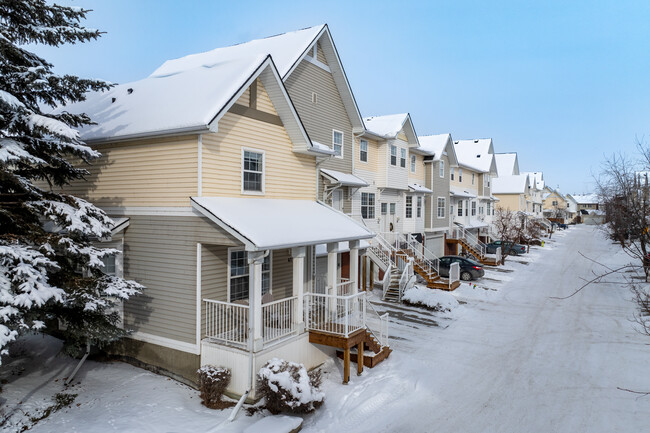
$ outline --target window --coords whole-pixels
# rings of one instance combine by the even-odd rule
[[[558,201],[557,200],[553,200],[552,202],[552,206],[556,206],[558,205]]]
[[[375,218],[375,193],[361,193],[361,213],[363,219],[371,219]]]
[[[457,215],[460,217],[464,216],[463,215],[463,201],[461,200],[458,201],[458,206]]]
[[[441,160],[439,164],[439,176],[442,178],[444,178],[445,172],[445,165],[443,160]]]
[[[455,170],[452,166],[450,169],[450,180],[454,181],[454,174]]]
[[[390,203],[390,213],[391,215],[395,215],[396,211],[396,204],[394,203]]]
[[[464,214],[466,216],[468,216],[469,203],[466,199],[465,201],[465,205]]]
[[[477,205],[475,201],[472,201],[471,204],[471,216],[476,216],[476,211]]]
[[[101,259],[104,265],[102,269],[102,273],[106,275],[112,276],[116,276],[116,255],[113,254],[105,256]]]
[[[472,185],[476,184],[475,183],[475,175],[476,174],[472,173],[471,182]]]
[[[417,199],[416,216],[417,218],[421,218],[422,214],[422,197],[418,196]]]
[[[398,165],[397,164],[397,147],[393,145],[391,145],[390,148],[390,164],[394,166]]]
[[[437,197],[437,217],[440,218],[444,218],[445,216],[445,206],[446,208],[445,198],[441,197]],[[452,205],[451,212],[453,212],[453,207]]]
[[[232,302],[249,298],[249,267],[247,257],[247,252],[243,250],[231,250],[229,253],[229,301]],[[264,260],[262,267],[262,296],[270,291],[271,275],[271,253]]]
[[[387,215],[387,210],[388,206],[387,203],[381,203],[380,208],[381,206],[381,214],[383,215]]]
[[[264,153],[243,150],[243,192],[264,192]]]
[[[412,218],[412,196],[406,196],[406,200],[405,217],[408,218]]]
[[[333,149],[335,153],[336,157],[338,157],[342,158],[343,152],[342,154],[343,140],[343,132],[333,130]]]
[[[480,206],[479,209],[479,215],[484,215],[484,206]]]
[[[360,153],[359,157],[361,162],[367,162],[368,160],[368,142],[365,140],[360,140]]]
[[[462,168],[459,168],[458,179],[459,177],[459,182],[462,182]]]
[[[453,204],[450,203],[450,215],[454,215],[454,208]]]
[[[483,177],[483,186],[485,187],[489,187],[490,185],[490,175],[488,174],[484,174]]]
[[[415,155],[411,155],[411,172],[415,173],[416,171],[416,157]]]
[[[400,149],[401,155],[400,162],[400,166],[401,168],[405,168],[406,166],[406,149]]]

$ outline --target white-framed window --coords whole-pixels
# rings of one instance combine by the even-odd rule
[[[463,215],[463,200],[458,200],[457,211],[457,215],[460,217],[464,216]]]
[[[454,215],[454,207],[452,203],[450,203],[450,215]]]
[[[440,160],[439,167],[439,176],[442,178],[444,178],[445,174],[445,165],[443,160]]]
[[[360,151],[359,158],[361,162],[367,162],[368,160],[368,141],[366,140],[361,139],[360,142]]]
[[[412,218],[413,215],[412,202],[413,197],[411,196],[406,196],[405,215],[406,218]]]
[[[476,184],[475,183],[475,173],[472,173],[471,182],[472,185]]]
[[[363,219],[371,219],[375,218],[375,193],[367,193],[361,192],[361,213]]]
[[[249,275],[248,254],[245,250],[238,248],[230,248],[228,251],[229,255],[228,278],[228,299],[230,303],[238,300],[245,300],[249,298]],[[271,261],[272,253],[269,253],[262,265],[262,295],[271,291]]]
[[[479,209],[479,215],[484,215],[484,206],[480,206]]]
[[[451,167],[450,170],[450,180],[452,180],[453,182],[454,178],[455,171],[454,167]]]
[[[415,155],[411,155],[410,168],[411,172],[414,173],[416,172],[416,157]]]
[[[420,196],[417,197],[416,216],[417,218],[421,218],[422,214],[422,197]]]
[[[332,141],[333,145],[333,149],[335,153],[335,157],[342,158],[343,156],[343,151],[344,133],[340,131],[334,130],[333,129]]]
[[[485,187],[489,187],[490,181],[490,175],[487,173],[483,175],[483,186]]]
[[[471,204],[471,216],[476,216],[477,203],[474,201],[472,201]]]
[[[558,205],[558,201],[557,200],[553,200],[552,202],[552,206],[556,206]]]
[[[394,203],[390,203],[389,207],[391,216],[396,214],[396,204]]]
[[[381,203],[380,207],[381,215],[387,215],[388,211],[388,204],[386,203]]]
[[[406,168],[406,156],[407,154],[406,149],[402,149],[404,148],[400,149],[400,167],[402,168]]]
[[[445,217],[445,210],[446,206],[445,199],[444,197],[438,197],[437,200],[437,218],[441,219]],[[453,207],[452,205],[451,212],[453,212]]]
[[[465,201],[464,207],[465,207],[464,211],[464,215],[467,216],[468,216],[469,202],[470,201],[466,200]]]
[[[242,193],[264,193],[264,182],[265,178],[264,169],[265,165],[264,156],[264,152],[246,149],[242,149]]]
[[[486,209],[487,211],[486,213],[489,217],[491,210],[491,204],[492,203],[488,202],[486,204]]]
[[[106,275],[113,276],[117,276],[116,255],[114,254],[104,256],[102,259],[104,266],[101,271]]]
[[[463,183],[462,182],[462,168],[459,168],[458,176],[459,182]]]
[[[398,165],[397,164],[397,147],[393,145],[391,145],[390,148],[390,164],[394,166]]]

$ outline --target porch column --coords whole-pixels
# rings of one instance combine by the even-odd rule
[[[351,286],[352,284],[352,294],[358,293],[359,283],[359,254],[360,240],[349,241],[350,252],[349,257],[350,262],[349,267]]]
[[[297,247],[292,249],[293,273],[293,296],[297,297],[294,309],[294,316],[293,320],[297,327],[300,333],[304,330],[304,316],[303,312],[304,300],[304,269],[306,253],[306,247]]]
[[[262,350],[263,345],[263,331],[262,308],[262,266],[268,251],[252,251],[248,253],[249,275],[249,337],[254,351]]]
[[[327,252],[328,256],[327,260],[327,285],[329,288],[328,294],[332,295],[336,295],[337,274],[338,252],[338,243],[327,243]]]

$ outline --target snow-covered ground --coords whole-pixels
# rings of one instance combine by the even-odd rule
[[[612,276],[566,300],[554,299],[571,293],[604,268],[582,257],[578,252],[613,267],[631,260],[591,226],[580,226],[556,233],[544,247],[533,247],[529,254],[507,260],[506,266],[487,270],[485,278],[474,284],[463,283],[452,295],[460,302],[449,311],[435,312],[421,308],[385,303],[375,296],[376,309],[390,312],[393,353],[386,361],[358,376],[353,375],[348,385],[341,385],[342,363],[332,359],[323,366],[325,403],[316,413],[304,417],[303,431],[523,432],[601,432],[646,431],[650,418],[650,398],[617,389],[617,387],[650,392],[647,364],[650,354],[650,338],[636,333],[630,320],[635,310],[628,288],[615,283],[623,277]],[[31,430],[35,432],[186,431],[242,431],[264,415],[245,416],[243,412],[233,424],[222,424],[230,411],[213,411],[202,407],[196,391],[171,380],[122,363],[89,362],[82,368],[75,386],[64,392],[79,394],[71,407],[49,415]],[[41,364],[33,371],[19,357],[2,365],[0,377],[7,380],[0,395],[5,416],[13,410],[35,414],[51,403],[51,396],[63,389],[62,380],[74,367],[72,360],[55,356],[56,344],[34,355]],[[15,425],[6,427],[7,431],[16,431]],[[32,346],[25,342],[25,353]]]

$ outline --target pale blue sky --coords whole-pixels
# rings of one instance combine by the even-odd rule
[[[167,59],[323,23],[328,23],[363,116],[410,112],[419,135],[448,132],[456,139],[493,137],[496,152],[518,152],[521,171],[543,170],[547,183],[566,193],[588,192],[604,155],[615,151],[634,152],[635,137],[650,137],[650,1],[540,1],[532,2],[446,1],[412,2],[406,0],[361,2],[343,1],[235,1],[67,0],[59,2],[94,9],[85,25],[108,32],[97,42],[58,49],[38,49],[58,70],[121,83],[144,78]]]

